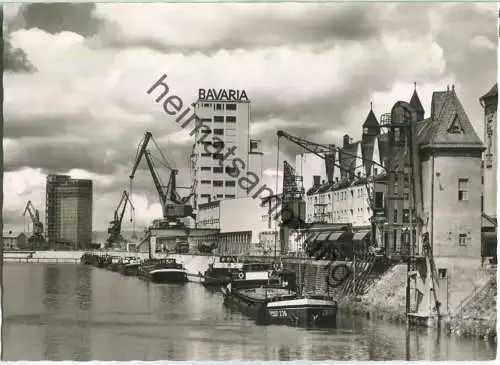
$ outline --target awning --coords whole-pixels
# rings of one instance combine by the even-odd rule
[[[325,241],[327,238],[331,233],[331,231],[327,231],[325,232],[320,232],[315,239],[316,242],[321,241]]]
[[[353,241],[360,241],[364,239],[370,234],[370,230],[361,230],[357,232],[356,232],[353,237]]]
[[[329,235],[327,240],[325,241],[331,242],[335,242],[346,232],[344,231],[336,231],[334,232],[333,232]]]

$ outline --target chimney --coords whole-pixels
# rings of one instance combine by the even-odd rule
[[[320,185],[321,180],[321,176],[315,175],[313,177],[313,186],[315,186],[316,187]]]
[[[343,148],[347,147],[347,144],[348,146],[350,142],[350,138],[348,134],[347,134],[343,136]]]

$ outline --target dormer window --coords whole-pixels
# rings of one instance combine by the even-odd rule
[[[364,127],[363,130],[363,134],[368,134],[369,132],[369,128],[368,127]]]
[[[459,120],[458,115],[455,115],[453,121],[448,129],[448,132],[452,134],[459,134],[463,133],[463,129]]]

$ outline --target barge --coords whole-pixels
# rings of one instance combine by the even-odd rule
[[[300,294],[297,290],[295,282],[295,273],[284,272],[276,274],[277,278],[271,278],[267,284],[259,284],[234,281],[221,288],[226,302],[235,306],[259,324],[277,324],[304,327],[336,327],[337,305],[336,301],[329,297],[323,296],[309,296]]]
[[[184,283],[188,281],[187,276],[187,272],[183,265],[175,261],[177,260],[170,258],[165,259],[148,259],[141,264],[138,269],[138,277],[156,283]]]

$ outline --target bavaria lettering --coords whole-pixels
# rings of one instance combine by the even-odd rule
[[[245,90],[225,89],[215,90],[217,89],[199,89],[199,100],[223,101],[249,101]]]

